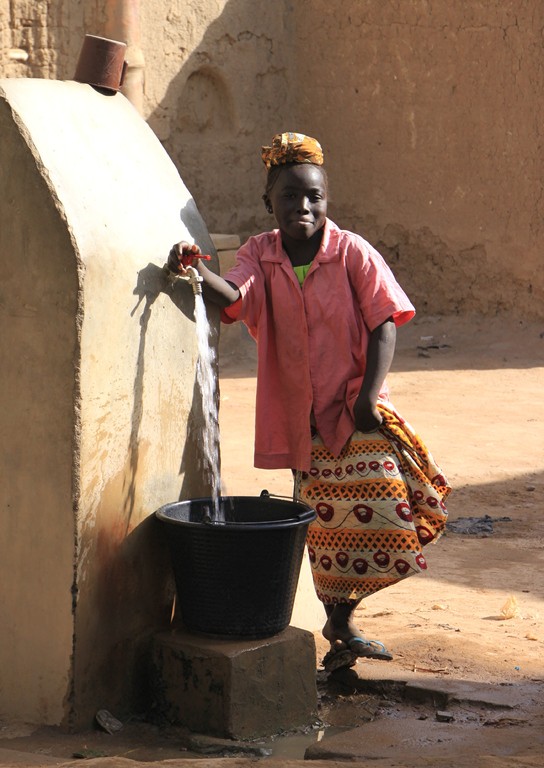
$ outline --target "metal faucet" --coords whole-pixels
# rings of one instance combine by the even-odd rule
[[[194,295],[202,295],[202,285],[203,279],[195,267],[191,266],[184,267],[188,274],[184,275],[180,275],[173,272],[165,264],[165,270],[172,285],[176,279],[188,282],[192,287]]]
[[[203,278],[198,272],[196,268],[191,266],[187,266],[185,271],[189,272],[189,276],[182,276],[181,279],[187,280],[192,287],[194,295],[202,295],[202,286]]]

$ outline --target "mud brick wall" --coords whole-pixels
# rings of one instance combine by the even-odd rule
[[[543,114],[542,36],[544,7],[539,0],[422,0],[375,1],[277,0],[149,0],[140,3],[140,41],[145,61],[144,115],[172,158],[189,187],[211,231],[232,232],[244,238],[273,224],[260,199],[264,179],[258,149],[278,130],[301,130],[319,137],[325,148],[331,184],[331,216],[339,225],[360,232],[381,250],[422,313],[516,313],[533,318],[544,318],[544,271],[539,267],[543,212],[541,153]],[[108,22],[107,0],[74,3],[70,0],[0,0],[0,76],[72,78],[84,33],[103,34]]]

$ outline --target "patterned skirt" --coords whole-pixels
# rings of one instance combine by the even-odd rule
[[[379,401],[378,407],[383,417],[383,425],[372,433],[355,432],[338,458],[328,452],[318,434],[313,438],[312,465],[309,472],[297,472],[295,480],[295,497],[317,510],[317,518],[308,528],[307,545],[317,597],[326,605],[357,601],[428,567],[421,548],[439,537],[445,528],[447,513],[444,502],[451,489],[445,477],[420,439],[389,403]]]

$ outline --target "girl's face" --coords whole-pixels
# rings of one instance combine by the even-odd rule
[[[283,235],[294,240],[308,240],[324,227],[327,211],[328,193],[326,176],[319,166],[308,164],[296,164],[282,170],[265,200],[271,206],[279,228]]]

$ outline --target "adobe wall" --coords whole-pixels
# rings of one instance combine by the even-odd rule
[[[348,13],[337,13],[337,5],[320,0],[303,0],[294,4],[298,45],[296,63],[301,82],[312,83],[311,89],[301,89],[298,107],[304,130],[317,132],[324,142],[332,170],[332,213],[341,225],[364,233],[380,248],[422,312],[447,312],[515,310],[534,316],[544,317],[544,271],[541,266],[544,202],[542,194],[542,126],[544,122],[542,47],[544,7],[538,0],[470,0],[435,0],[388,3],[352,2]],[[309,48],[328,52],[322,57],[307,57]],[[338,43],[330,45],[332,29]],[[311,11],[312,25],[305,24]]]
[[[243,238],[273,224],[261,203],[263,175],[258,148],[280,130],[300,130],[319,136],[325,148],[331,181],[331,215],[342,226],[361,232],[383,252],[422,313],[516,311],[531,316],[544,317],[544,275],[538,264],[542,224],[541,163],[538,150],[541,141],[543,68],[541,63],[544,8],[538,0],[454,0],[405,0],[393,3],[360,0],[338,4],[319,0],[260,2],[252,0],[140,2],[142,52],[145,60],[144,114],[188,184],[211,231],[237,233]],[[0,75],[71,78],[84,32],[101,34],[107,19],[107,0],[77,4],[64,0],[55,3],[0,0]],[[29,51],[28,60],[8,58],[7,51]]]

